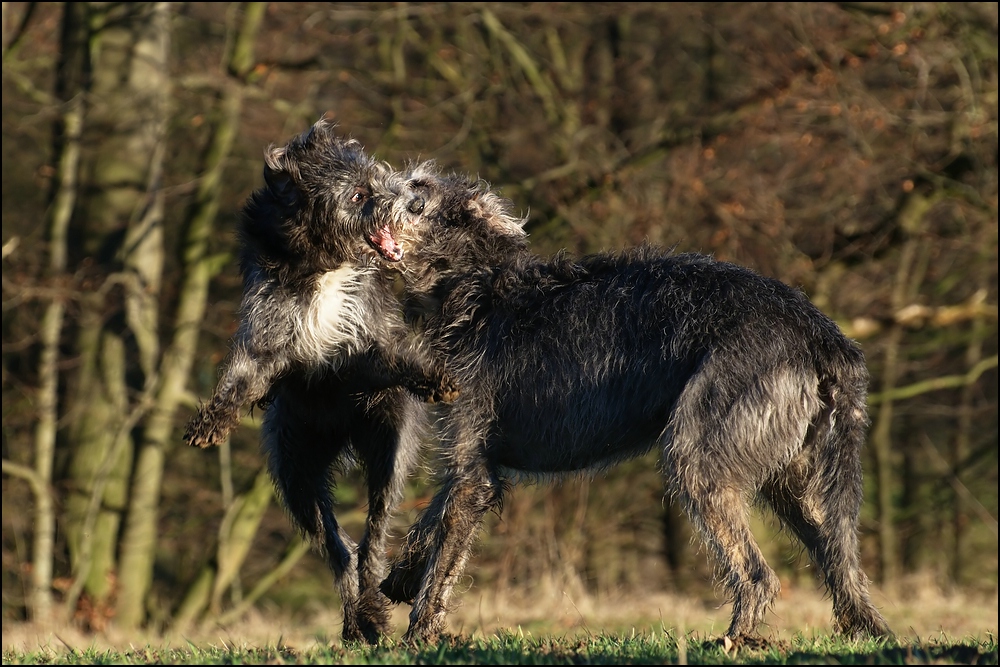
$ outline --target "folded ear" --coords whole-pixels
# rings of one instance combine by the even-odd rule
[[[292,206],[298,201],[300,194],[295,182],[299,175],[296,169],[283,159],[286,151],[284,147],[271,146],[265,152],[264,180],[268,188],[280,203],[286,206]]]
[[[482,220],[495,231],[518,238],[523,238],[528,235],[523,228],[528,219],[527,216],[519,218],[512,213],[512,202],[489,190],[484,181],[478,183],[479,191],[468,201],[468,207],[474,216]]]

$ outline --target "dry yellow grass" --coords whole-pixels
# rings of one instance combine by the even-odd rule
[[[647,633],[662,629],[715,637],[727,628],[730,608],[712,595],[705,598],[656,593],[641,597],[595,598],[578,594],[572,595],[553,586],[532,591],[506,594],[502,599],[474,588],[459,595],[460,603],[450,617],[450,629],[456,633],[490,635],[503,628],[536,635],[559,635],[617,633]],[[182,636],[136,633],[124,634],[113,629],[100,634],[85,634],[72,627],[46,628],[31,624],[4,623],[2,635],[3,649],[14,648],[25,651],[78,649],[125,650],[131,647],[186,647],[190,641],[199,646],[264,646],[280,644],[300,650],[331,642],[339,643],[340,615],[337,609],[319,610],[303,618],[274,617],[255,610],[239,622],[226,627],[204,627]],[[990,597],[961,593],[945,594],[926,579],[915,579],[903,586],[904,594],[890,600],[876,588],[872,593],[875,601],[901,640],[930,639],[943,635],[952,638],[996,636],[998,627],[998,599],[995,591]],[[787,639],[797,633],[817,637],[831,634],[831,604],[815,589],[787,586],[768,619],[770,626],[762,631],[774,639]],[[393,613],[398,635],[405,629],[409,607],[401,604]]]
[[[463,603],[451,617],[452,629],[466,633],[481,632],[488,634],[500,628],[518,628],[563,634],[578,632],[648,632],[652,629],[679,630],[707,635],[719,635],[728,627],[730,608],[719,596],[702,598],[659,593],[610,599],[576,598],[552,591],[530,600],[521,597],[499,602],[493,596],[471,591],[462,597]],[[996,635],[998,624],[998,600],[996,592],[989,596],[961,593],[945,594],[925,581],[910,581],[902,595],[890,600],[876,587],[872,592],[874,601],[899,637],[924,639],[944,633],[952,637]],[[817,589],[786,586],[767,619],[769,627],[762,628],[763,634],[776,638],[788,638],[797,633],[807,635],[829,635],[832,631],[832,602]]]

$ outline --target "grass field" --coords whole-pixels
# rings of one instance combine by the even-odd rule
[[[339,615],[336,610],[318,609],[293,616],[257,611],[239,623],[225,627],[207,625],[185,636],[99,634],[86,636],[72,628],[44,629],[26,624],[3,624],[3,664],[648,664],[997,664],[997,597],[993,596],[943,595],[927,586],[911,586],[904,600],[888,601],[876,591],[875,600],[898,635],[895,642],[849,642],[830,634],[830,602],[812,590],[790,589],[777,602],[763,633],[770,643],[759,649],[727,650],[716,641],[727,625],[729,608],[718,600],[656,594],[637,599],[591,599],[537,589],[529,600],[507,596],[501,601],[474,588],[462,594],[463,605],[451,616],[450,640],[417,649],[404,647],[394,640],[376,648],[342,645],[339,639]],[[405,627],[408,607],[400,606],[394,615],[398,636]]]
[[[604,634],[583,638],[532,637],[503,631],[491,637],[452,637],[437,644],[414,648],[389,645],[376,648],[343,646],[316,647],[302,652],[282,645],[263,646],[231,645],[174,648],[147,646],[123,650],[88,648],[26,652],[3,650],[3,664],[404,664],[524,664],[547,665],[620,664],[997,664],[997,644],[995,638],[936,639],[916,642],[850,642],[836,638],[799,636],[758,648],[725,648],[716,641],[667,632],[621,636]]]

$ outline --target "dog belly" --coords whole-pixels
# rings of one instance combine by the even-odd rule
[[[603,437],[597,434],[582,434],[578,432],[567,431],[563,434],[541,439],[530,434],[506,433],[497,441],[487,446],[487,452],[491,461],[505,468],[525,473],[562,473],[605,468],[629,459],[641,456],[654,447],[659,433],[620,433]]]
[[[675,396],[643,391],[644,387],[637,387],[632,391],[624,391],[619,387],[609,387],[603,390],[590,389],[575,396],[546,398],[514,393],[498,407],[497,418],[487,444],[488,457],[496,463],[507,468],[529,473],[534,472],[548,473],[577,471],[608,466],[644,454],[654,447],[667,425]]]

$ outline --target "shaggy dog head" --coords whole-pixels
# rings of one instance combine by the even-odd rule
[[[340,136],[334,132],[335,123],[321,119],[309,130],[297,136],[284,146],[271,146],[265,152],[264,187],[255,191],[244,206],[240,231],[243,266],[255,265],[269,272],[276,272],[288,278],[330,270],[348,262],[367,262],[379,256],[390,263],[400,261],[405,253],[391,222],[401,215],[393,213],[392,207],[405,205],[407,189],[401,175],[367,154],[357,140]]]
[[[460,174],[442,174],[432,161],[413,164],[401,174],[406,184],[405,205],[394,207],[395,218],[394,227],[400,229],[400,238],[408,249],[406,260],[401,263],[409,291],[413,293],[430,294],[439,282],[485,268],[504,256],[515,255],[527,249],[527,234],[523,228],[526,219],[514,215],[511,202],[492,191],[486,182]]]

